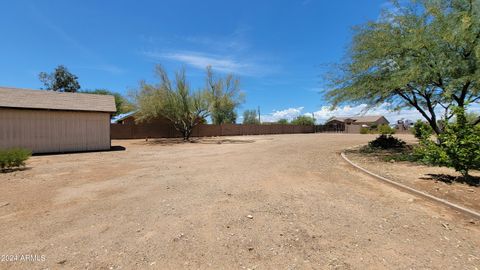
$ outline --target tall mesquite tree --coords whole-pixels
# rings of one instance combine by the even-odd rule
[[[65,66],[60,65],[51,73],[42,72],[38,75],[40,80],[44,85],[47,90],[62,92],[76,92],[80,89],[80,85],[78,81],[78,77],[70,72]]]
[[[390,104],[392,109],[413,107],[426,119],[436,134],[444,132],[438,122],[442,118],[448,121],[454,114],[452,108],[465,109],[470,103],[480,102],[480,0],[413,0],[409,3],[401,5],[396,1],[392,2],[394,8],[383,12],[381,19],[369,22],[356,28],[347,63],[343,64],[337,74],[329,78],[332,83],[332,89],[325,94],[334,106],[344,103],[365,103],[373,107],[385,103]],[[475,124],[479,123],[480,119],[476,119]]]
[[[245,110],[243,113],[243,124],[260,124],[260,120],[258,118],[257,111],[255,110]]]
[[[146,121],[160,117],[164,117],[170,120],[176,129],[181,133],[184,140],[186,141],[190,138],[193,128],[209,116],[209,105],[207,93],[204,91],[191,91],[189,84],[188,84],[184,70],[177,72],[173,84],[170,80],[165,70],[158,64],[155,71],[161,82],[157,85],[153,85],[142,82],[139,92],[136,97],[139,108],[138,117],[138,121]]]
[[[211,66],[208,66],[206,70],[206,87],[210,100],[210,111],[213,124],[235,123],[237,116],[236,110],[240,104],[244,103],[244,94],[240,89],[240,81],[232,74],[228,74],[224,77],[215,76]]]

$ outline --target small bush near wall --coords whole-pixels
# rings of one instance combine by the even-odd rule
[[[370,133],[370,129],[366,127],[362,127],[360,130],[360,133],[363,134],[369,134]]]
[[[25,162],[31,155],[31,151],[27,150],[28,149],[16,148],[12,148],[14,149],[0,150],[0,172],[5,172],[9,170],[20,168],[25,166]]]
[[[406,144],[405,142],[401,140],[390,135],[388,135],[382,134],[374,140],[369,142],[368,146],[372,148],[387,149],[398,149],[405,148]]]
[[[388,135],[395,134],[395,129],[392,128],[388,125],[384,124],[379,126],[378,127],[377,129],[379,134]]]

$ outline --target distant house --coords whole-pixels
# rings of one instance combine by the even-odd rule
[[[114,97],[110,95],[104,95],[73,93],[66,93],[42,90],[34,90],[0,87],[0,149],[19,147],[26,148],[35,153],[50,153],[107,150],[111,148],[110,131],[110,119],[112,114],[116,112]]]
[[[371,128],[379,126],[385,124],[389,125],[389,121],[383,116],[354,116],[350,117],[333,117],[328,120],[324,125],[333,130],[344,131],[348,133],[359,133],[361,128],[364,127]]]
[[[400,119],[399,121],[398,119],[396,126],[395,124],[395,128],[401,131],[408,130],[413,127],[414,123],[413,121],[406,119]]]

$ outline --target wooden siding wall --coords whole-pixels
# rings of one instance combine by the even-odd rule
[[[102,150],[110,149],[110,115],[106,113],[38,110],[8,109],[0,109],[0,149],[16,147],[21,147],[29,149],[34,153],[47,153],[70,152]]]

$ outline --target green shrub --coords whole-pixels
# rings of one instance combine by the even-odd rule
[[[464,176],[468,180],[472,179],[469,174],[470,170],[480,170],[480,130],[467,121],[464,110],[456,108],[455,111],[456,121],[453,123],[446,123],[443,133],[438,136],[438,142],[433,142],[430,138],[424,137],[420,142],[420,146],[416,151],[418,155],[422,157],[422,161],[430,164],[449,167],[453,168]]]
[[[369,128],[365,127],[361,127],[360,132],[360,134],[369,134],[370,132]]]
[[[391,128],[389,125],[385,124],[378,126],[378,128],[377,129],[379,134],[388,135],[395,134],[395,129]]]
[[[20,148],[11,148],[13,149],[1,150],[0,151],[0,171],[4,171],[13,169],[25,166],[25,161],[31,156],[31,152],[29,150]]]
[[[301,115],[291,121],[291,124],[294,125],[306,125],[310,126],[315,125],[315,119],[309,116]]]
[[[278,119],[277,124],[282,124],[286,125],[289,124],[289,121],[286,119],[283,118],[279,120]]]
[[[393,136],[389,135],[382,134],[374,140],[369,142],[368,146],[372,148],[387,149],[398,149],[405,148],[406,144],[404,141],[397,138]]]
[[[412,132],[415,137],[420,140],[424,138],[428,138],[433,134],[433,130],[429,124],[421,121],[422,120],[418,120],[414,125],[412,129]]]

